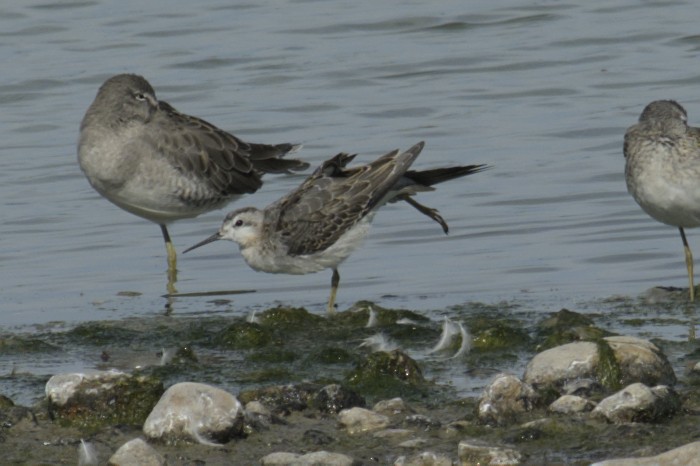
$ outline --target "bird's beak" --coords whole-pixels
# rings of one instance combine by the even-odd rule
[[[207,244],[221,239],[221,236],[219,232],[218,232],[202,241],[187,249],[183,251],[183,254],[194,249],[198,248]]]

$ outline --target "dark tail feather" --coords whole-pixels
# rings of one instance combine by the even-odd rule
[[[289,173],[297,171],[303,171],[309,167],[308,163],[298,159],[287,159],[281,158],[289,154],[297,152],[303,146],[300,144],[290,144],[289,143],[276,145],[250,144],[252,155],[251,160],[257,170],[267,173]]]
[[[457,178],[480,172],[491,167],[484,164],[480,164],[478,165],[457,166],[451,167],[417,171],[411,170],[406,172],[404,176],[412,180],[418,184],[426,186],[430,186]]]

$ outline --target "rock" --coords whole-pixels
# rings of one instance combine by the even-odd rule
[[[365,399],[355,392],[338,384],[332,384],[324,387],[315,393],[311,401],[311,405],[322,412],[327,413],[335,414],[344,409],[348,409],[354,407],[365,407]]]
[[[696,465],[700,464],[700,440],[668,451],[652,457],[612,459],[592,464],[591,466],[639,466],[680,465]]]
[[[272,336],[270,330],[256,323],[242,321],[235,322],[225,328],[215,335],[212,341],[215,345],[225,348],[238,350],[245,349],[261,348],[269,344],[272,340]]]
[[[452,466],[452,459],[446,456],[430,452],[424,452],[407,458],[404,456],[400,457],[394,462],[394,466]]]
[[[117,371],[98,371],[90,373],[74,373],[53,375],[45,386],[50,416],[61,424],[84,428],[97,428],[107,425],[123,424],[132,425],[141,425],[163,392],[163,385],[159,380],[146,376],[136,376]]]
[[[565,385],[576,379],[592,379],[610,392],[626,384],[643,381],[650,385],[661,384],[672,384],[676,382],[672,367],[666,358],[657,347],[648,341],[636,338],[615,336],[605,338],[598,343],[588,342],[575,342],[549,349],[536,355],[527,366],[523,379],[537,390],[553,390],[560,394],[566,393]]]
[[[522,457],[521,453],[511,448],[490,446],[473,440],[462,440],[458,445],[458,455],[461,466],[476,465],[516,465],[521,463]]]
[[[635,383],[616,393],[602,400],[591,413],[592,417],[605,419],[612,423],[643,422],[658,422],[674,416],[681,409],[681,402],[677,392],[666,386],[658,386],[650,388],[640,383]]]
[[[372,410],[381,414],[388,415],[386,416],[400,414],[406,412],[412,412],[405,403],[403,399],[398,397],[387,400],[382,400],[378,402],[373,406]]]
[[[389,424],[389,418],[383,415],[363,408],[357,407],[341,411],[338,415],[340,423],[347,429],[350,434],[353,434],[381,429],[386,428]]]
[[[510,423],[516,420],[517,415],[531,410],[538,401],[538,396],[530,385],[522,382],[516,377],[512,375],[501,374],[486,388],[479,401],[477,413],[480,422],[493,425],[502,425]]]
[[[562,414],[572,414],[588,412],[595,408],[597,404],[582,397],[571,395],[564,395],[559,398],[549,405],[548,409],[550,412]]]
[[[425,415],[419,414],[414,414],[406,416],[405,421],[406,424],[417,427],[423,430],[433,429],[440,428],[442,424],[440,421],[434,420],[429,417]]]
[[[264,387],[257,389],[245,391],[239,394],[239,398],[242,402],[247,403],[251,401],[259,401],[271,410],[273,414],[282,415],[287,415],[294,411],[301,411],[308,408],[309,403],[313,400],[317,393],[322,387],[317,384],[309,384],[303,383],[301,384]]]
[[[394,350],[389,352],[381,351],[370,354],[367,359],[356,368],[353,374],[348,378],[352,381],[355,378],[362,378],[378,376],[389,376],[413,385],[425,383],[419,366],[412,358],[400,350]]]
[[[281,452],[272,453],[267,455],[260,460],[261,465],[266,466],[345,466],[352,466],[356,464],[352,458],[346,455],[336,453],[332,453],[324,451],[319,451],[302,455],[293,453]]]
[[[173,444],[181,440],[194,441],[208,445],[215,445],[219,443],[224,443],[235,437],[242,436],[243,430],[244,411],[241,404],[235,396],[221,389],[200,383],[185,382],[172,385],[163,395],[144,423],[143,430],[146,436],[152,439],[160,439]]]
[[[372,437],[379,438],[395,439],[412,436],[415,431],[407,429],[383,429],[385,430],[380,430],[374,433]]]
[[[167,464],[164,458],[153,448],[140,438],[136,438],[122,445],[110,458],[108,462],[108,466],[129,466],[133,465],[146,466],[164,466]]]
[[[651,342],[638,338],[626,336],[612,336],[605,339],[613,350],[622,373],[621,384],[626,385],[639,382],[649,386],[660,385],[674,385],[677,380],[672,367],[659,348]]]

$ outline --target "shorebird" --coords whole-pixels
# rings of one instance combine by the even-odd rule
[[[326,161],[297,188],[284,197],[261,210],[251,207],[239,209],[227,214],[218,232],[183,252],[189,251],[214,241],[224,239],[238,243],[242,255],[249,266],[255,270],[271,273],[306,274],[332,268],[331,291],[327,306],[328,313],[333,313],[339,280],[338,266],[351,254],[368,232],[371,220],[378,209],[387,202],[405,201],[440,224],[446,234],[449,227],[437,210],[421,205],[411,197],[418,192],[435,190],[432,185],[481,171],[486,165],[457,166],[420,171],[408,170],[425,145],[421,141],[405,152],[395,150],[366,165],[346,168],[356,155],[341,153]]]
[[[206,212],[220,208],[241,195],[254,192],[262,186],[261,176],[265,173],[283,173],[306,169],[309,164],[295,159],[285,160],[280,158],[299,149],[300,145],[287,144],[271,145],[247,143],[199,118],[181,113],[166,102],[157,100],[154,90],[147,80],[136,74],[122,74],[111,77],[103,83],[82,120],[78,148],[79,164],[93,188],[104,197],[122,209],[158,224],[165,242],[168,258],[169,289],[176,279],[176,254],[166,225],[175,220],[194,217]]]
[[[639,122],[627,129],[624,140],[625,172],[626,183],[629,192],[646,213],[659,222],[678,228],[683,243],[689,283],[689,295],[691,303],[695,296],[692,253],[687,241],[684,229],[700,226],[700,129],[688,126],[686,111],[680,104],[672,100],[661,100],[652,102],[645,107],[639,118]]]

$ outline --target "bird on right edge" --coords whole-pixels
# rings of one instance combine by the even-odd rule
[[[638,123],[627,129],[624,140],[625,175],[628,191],[647,214],[659,222],[678,228],[683,243],[689,283],[689,298],[692,303],[695,296],[692,253],[687,241],[684,229],[700,226],[700,129],[688,126],[686,110],[677,102],[672,100],[658,100],[648,104],[640,115]]]
[[[388,202],[405,201],[441,225],[444,232],[448,233],[448,225],[436,209],[429,208],[415,201],[412,196],[421,191],[432,191],[435,184],[479,172],[487,167],[483,165],[458,166],[419,171],[408,170],[425,145],[420,142],[404,152],[396,150],[382,156],[369,164],[348,168],[347,164],[356,156],[342,153],[326,161],[297,188],[284,197],[262,209],[249,207],[230,212],[217,233],[184,251],[186,252],[217,240],[229,240],[237,243],[245,260],[252,269],[270,273],[305,274],[332,268],[331,291],[327,306],[328,313],[335,313],[335,300],[340,277],[337,268],[359,245],[368,232],[371,220],[378,209]]]

